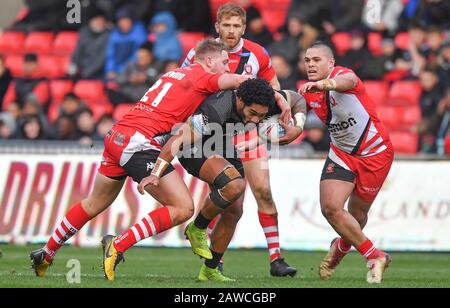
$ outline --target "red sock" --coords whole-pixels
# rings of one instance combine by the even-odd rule
[[[343,238],[339,238],[337,241],[338,248],[339,252],[344,253],[342,254],[347,254],[350,250],[351,249],[352,245],[346,242]]]
[[[117,238],[114,242],[114,246],[118,252],[124,252],[139,241],[163,232],[169,229],[173,226],[171,220],[168,208],[166,207],[162,207],[151,212],[139,222],[125,232]]]
[[[70,209],[62,221],[55,230],[44,248],[46,252],[46,259],[49,263],[53,258],[57,251],[63,244],[80,230],[91,218],[85,211],[80,202]]]
[[[368,239],[356,248],[367,260],[378,258],[382,253],[382,252],[375,248],[375,247],[372,242]]]
[[[211,237],[211,235],[217,222],[219,215],[217,215],[209,224],[207,228],[207,234],[210,239]]]
[[[278,225],[277,214],[266,214],[258,212],[259,221],[262,227],[267,241],[269,251],[270,263],[277,259],[281,257],[279,239]]]

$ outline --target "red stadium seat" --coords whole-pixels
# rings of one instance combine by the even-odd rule
[[[376,56],[378,56],[382,54],[382,46],[381,41],[382,43],[382,37],[381,33],[377,32],[372,32],[368,34],[368,47],[372,54]]]
[[[66,74],[65,73],[61,68],[56,58],[52,56],[40,56],[39,59],[39,69],[41,74],[51,79],[62,77]]]
[[[47,115],[48,116],[48,120],[52,123],[54,123],[57,121],[59,114],[59,110],[61,106],[61,103],[58,103],[52,102],[49,107]]]
[[[113,118],[115,121],[119,121],[130,109],[135,104],[124,103],[116,106],[116,107],[113,114]]]
[[[253,0],[252,3],[256,8],[260,10],[263,20],[270,32],[274,33],[277,32],[280,27],[284,25],[286,19],[287,11],[290,5],[291,0],[274,0],[270,1],[264,0]]]
[[[450,136],[447,136],[445,139],[445,151],[447,155],[450,155]]]
[[[3,104],[2,102],[3,111],[5,111],[8,109],[9,105],[15,101],[16,94],[15,93],[15,82],[11,82],[9,85],[4,97],[3,98]]]
[[[384,104],[387,96],[389,87],[387,83],[383,81],[364,81],[364,85],[367,93],[377,106]]]
[[[73,82],[69,80],[52,80],[50,83],[50,88],[52,100],[52,103],[60,104],[63,100],[65,95],[73,91]]]
[[[23,52],[23,48],[25,41],[26,36],[24,33],[18,32],[4,32],[0,37],[0,54],[19,54]]]
[[[74,89],[74,93],[89,104],[102,104],[109,101],[104,89],[104,84],[102,81],[92,80],[81,80],[76,83]]]
[[[402,123],[406,126],[410,127],[417,124],[422,120],[422,116],[421,111],[419,106],[408,106],[407,108],[406,106],[403,114]]]
[[[112,105],[109,103],[105,103],[101,104],[88,104],[88,106],[91,110],[96,121],[98,121],[103,115],[108,114],[112,114],[114,109]]]
[[[416,81],[396,81],[391,87],[389,91],[388,98],[391,104],[410,105],[418,105],[422,91],[421,87],[420,82]]]
[[[389,128],[397,128],[401,126],[401,122],[398,118],[402,119],[403,117],[403,110],[401,107],[393,106],[381,106],[377,108],[377,113],[380,120]]]
[[[407,32],[401,32],[397,34],[395,38],[395,44],[398,48],[406,50],[409,48],[410,40],[409,33]]]
[[[23,75],[23,55],[11,55],[6,58],[5,65],[10,69],[13,76],[16,77],[22,77]]]
[[[56,55],[63,55],[68,56],[72,54],[76,47],[78,40],[79,36],[79,32],[60,32],[56,37],[53,43],[53,54]]]
[[[198,42],[204,38],[205,38],[205,34],[201,32],[183,32],[179,33],[178,37],[182,46],[183,52],[183,59],[184,59],[190,50],[196,46]]]
[[[416,154],[418,150],[418,144],[419,138],[417,133],[414,133],[402,131],[396,131],[390,133],[390,138],[392,143],[394,147],[394,151],[397,153],[404,154]]]
[[[52,43],[54,38],[54,34],[50,32],[31,32],[27,37],[25,41],[24,49],[26,53],[47,54],[51,52],[53,47]]]
[[[334,34],[333,34],[331,38],[333,44],[335,45],[336,51],[338,55],[342,55],[346,53],[345,52],[349,50],[351,46],[351,38],[349,33],[345,32],[338,32]]]

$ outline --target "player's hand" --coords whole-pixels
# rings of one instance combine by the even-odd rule
[[[286,133],[284,134],[286,135],[281,138],[280,138],[278,143],[281,145],[284,145],[289,144],[295,140],[301,135],[302,131],[301,127],[287,125],[283,123],[280,123],[280,125],[284,128]]]
[[[149,185],[155,186],[155,187],[159,185],[159,183],[160,179],[156,176],[155,175],[151,175],[147,177],[143,179],[142,179],[138,186],[138,190],[141,195],[144,195],[145,193],[145,188]]]
[[[290,105],[289,104],[283,96],[277,92],[276,92],[275,96],[276,100],[276,102],[281,111],[280,120],[282,123],[289,124],[289,122],[292,116],[291,109]]]
[[[308,92],[311,93],[320,92],[324,90],[324,86],[322,82],[306,82],[300,89],[300,94],[303,94]]]

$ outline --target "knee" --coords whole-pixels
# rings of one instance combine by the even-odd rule
[[[182,223],[192,218],[195,212],[193,200],[187,201],[184,200],[182,206],[178,207],[177,215],[179,223]]]
[[[223,197],[227,200],[231,202],[235,201],[237,199],[244,193],[246,185],[245,180],[241,178],[239,178],[229,183],[223,188],[221,190]]]
[[[340,207],[337,206],[331,202],[321,202],[321,211],[324,217],[325,217],[329,220],[334,220],[340,213]]]

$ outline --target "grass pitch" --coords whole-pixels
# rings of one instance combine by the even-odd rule
[[[2,254],[0,261],[0,287],[74,288],[85,287],[119,287],[178,288],[225,288],[309,288],[376,287],[413,288],[450,287],[450,254],[426,253],[392,253],[393,260],[381,285],[368,285],[365,280],[367,270],[361,256],[356,253],[350,253],[342,262],[332,279],[328,281],[320,281],[317,271],[318,265],[326,253],[320,252],[297,252],[285,251],[284,256],[289,264],[298,268],[300,273],[294,278],[271,278],[269,272],[267,250],[229,250],[225,256],[225,274],[238,280],[234,283],[201,283],[194,281],[202,262],[199,258],[193,255],[190,249],[148,248],[133,248],[126,253],[126,262],[118,265],[115,282],[109,282],[104,279],[101,267],[101,248],[85,248],[63,247],[59,252],[53,265],[49,270],[46,277],[42,279],[36,278],[30,267],[29,252],[39,247],[29,246],[21,247],[5,245],[0,247]],[[69,259],[78,259],[81,265],[81,284],[69,284],[65,276],[70,270],[67,266]]]

